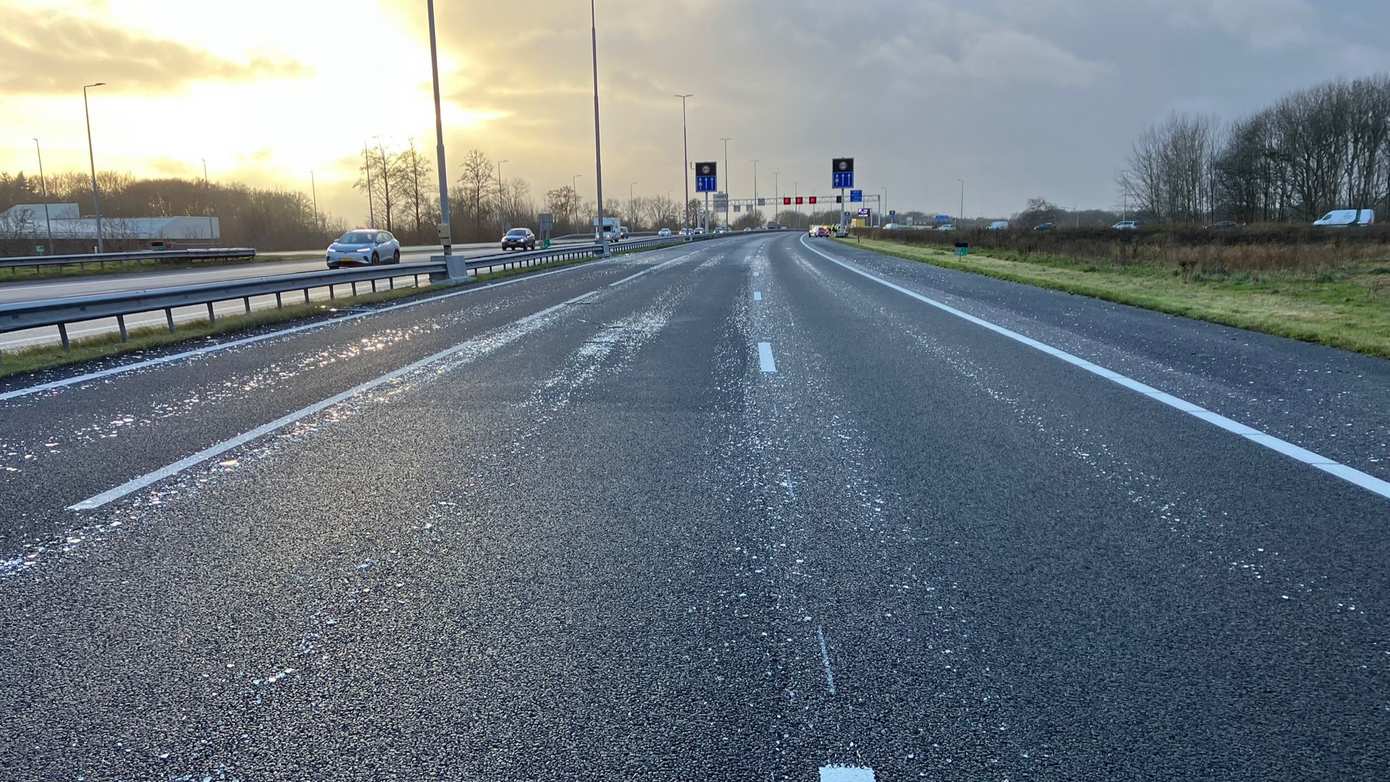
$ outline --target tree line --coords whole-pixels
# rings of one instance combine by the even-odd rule
[[[1336,208],[1372,208],[1383,214],[1390,212],[1390,75],[1364,79],[1330,82],[1289,95],[1250,116],[1225,124],[1213,117],[1178,113],[1147,129],[1134,144],[1119,183],[1132,210],[1142,219],[1158,222],[1187,223],[1226,219],[1244,223],[1309,221]]]

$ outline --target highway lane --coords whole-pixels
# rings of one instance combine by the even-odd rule
[[[310,271],[323,271],[326,267],[321,258],[187,269],[40,281],[29,283],[0,283],[0,303],[18,302],[234,280]],[[12,332],[0,335],[0,351],[61,342],[55,327]],[[75,324],[68,331],[73,339],[113,333],[119,329],[114,317]],[[470,258],[495,255],[501,252],[496,243],[460,245],[454,249],[457,255]],[[163,312],[134,314],[127,319],[128,329],[165,325]],[[402,265],[426,261],[438,253],[438,248],[404,248]],[[174,321],[184,323],[206,319],[206,308],[195,306],[174,310]],[[214,308],[219,317],[245,313],[241,301],[218,302]],[[252,310],[275,308],[274,296],[252,298]],[[327,289],[311,292],[311,300],[326,301],[330,298]],[[429,282],[422,277],[421,284]]]
[[[1385,717],[1390,691],[1382,624],[1390,501],[839,266],[831,257],[913,291],[1110,358],[1169,392],[1206,389],[1213,410],[1233,402],[1276,425],[1301,405],[1320,406],[1323,419],[1373,422],[1384,406],[1387,365],[1274,339],[1227,340],[1223,330],[878,257],[785,235],[750,237],[630,256],[2,402],[0,501],[12,510],[0,559],[0,689],[16,707],[0,713],[0,778],[190,778],[817,779],[824,769],[840,779],[966,779],[1383,778],[1390,767]],[[89,512],[64,506],[350,389],[371,387]],[[1267,377],[1253,394],[1204,360],[1205,339],[1225,344],[1225,365],[1256,373],[1264,361],[1302,361],[1309,373]],[[1329,404],[1293,390],[1347,365],[1346,392]],[[1313,449],[1341,441],[1304,426],[1294,441]],[[1384,450],[1347,450],[1346,462],[1369,471]]]

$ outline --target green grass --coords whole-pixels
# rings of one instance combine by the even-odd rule
[[[255,310],[249,314],[220,317],[210,324],[206,319],[178,323],[175,333],[162,326],[130,329],[128,341],[122,342],[117,332],[72,341],[70,349],[65,351],[60,345],[41,345],[3,354],[0,358],[0,378],[89,361],[145,351],[195,340],[234,334],[291,321],[331,315],[347,306],[361,306],[438,293],[456,287],[433,285],[362,294],[357,296],[340,296],[333,301],[291,305],[280,309]],[[585,263],[590,259],[575,259],[548,264],[481,275],[464,284],[478,284]]]
[[[1390,358],[1390,269],[1382,262],[1357,262],[1311,271],[1267,271],[1230,274],[1196,273],[1186,275],[1177,268],[1156,264],[1110,264],[1048,256],[1011,257],[974,251],[962,259],[950,249],[865,239],[845,243],[914,261],[1072,293],[1374,355]]]

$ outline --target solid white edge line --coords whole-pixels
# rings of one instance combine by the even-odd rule
[[[220,442],[178,461],[130,480],[118,486],[69,506],[67,510],[78,511],[95,509],[135,492],[307,417],[390,382],[398,378],[464,350],[471,344],[472,339],[460,343],[307,406],[224,441]],[[513,325],[524,324],[565,307],[596,295],[599,291],[590,291],[515,321]]]
[[[759,342],[758,347],[760,370],[765,373],[776,373],[777,371],[775,359],[769,342]]]
[[[1200,406],[1158,390],[1139,381],[1076,356],[1072,354],[988,321],[871,274],[808,245],[803,237],[799,242],[804,248],[847,270],[950,314],[1066,362],[1245,439],[1327,473],[1382,497],[1390,499],[1390,482],[1381,479],[1206,409]]]
[[[426,296],[410,301],[280,330],[120,366],[2,393],[0,393],[0,402],[58,388],[66,387],[125,373],[250,344],[343,323],[358,319],[507,286],[563,273],[568,273],[612,262],[612,258],[580,264],[570,267],[537,273],[434,296]]]
[[[824,766],[819,769],[819,782],[875,782],[875,775],[872,768],[861,767],[840,766]]]

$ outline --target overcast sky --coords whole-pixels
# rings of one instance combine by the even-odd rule
[[[598,0],[605,195],[682,194],[680,92],[690,92],[690,158],[724,160],[721,137],[732,137],[724,180],[738,197],[753,195],[753,159],[758,159],[758,195],[781,193],[830,194],[830,158],[856,157],[858,185],[871,192],[887,188],[890,208],[957,212],[960,178],[965,178],[967,215],[1008,215],[1033,195],[1084,207],[1110,207],[1119,201],[1113,182],[1132,140],[1144,127],[1177,109],[1237,118],[1292,90],[1325,80],[1390,72],[1390,3],[1383,0],[970,0]],[[6,118],[0,170],[35,172],[32,136],[41,138],[48,169],[86,170],[82,83],[110,81],[92,92],[92,124],[98,167],[146,175],[199,175],[205,157],[212,178],[309,190],[310,170],[316,172],[320,206],[352,223],[364,220],[365,202],[349,188],[364,139],[434,150],[425,0],[243,0],[217,3],[164,0],[0,0],[0,114]],[[527,178],[537,196],[579,174],[580,193],[592,199],[595,187],[588,3],[578,0],[437,0],[446,136],[453,167],[472,146],[505,163],[504,175]]]

